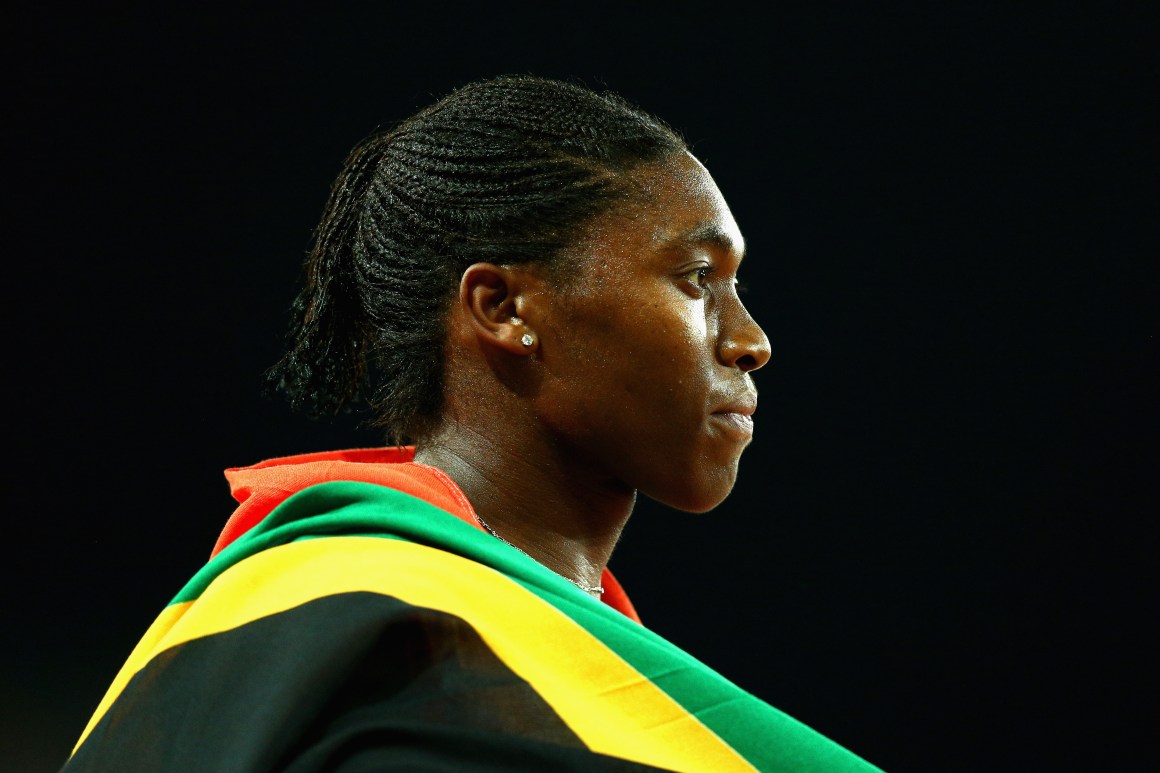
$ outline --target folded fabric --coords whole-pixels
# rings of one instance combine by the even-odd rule
[[[141,638],[91,719],[64,770],[232,771],[485,770],[871,771],[877,769],[827,738],[741,689],[639,623],[625,595],[618,608],[593,598],[533,560],[477,528],[463,493],[449,490],[420,465],[327,459],[313,455],[277,464],[295,480],[273,494],[240,490],[241,506],[211,560],[193,577]],[[302,468],[335,462],[366,466],[356,477],[376,479],[380,467],[407,480],[395,487]]]

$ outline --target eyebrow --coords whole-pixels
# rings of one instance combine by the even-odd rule
[[[678,244],[703,244],[720,248],[726,251],[738,250],[739,258],[743,258],[745,254],[745,244],[743,238],[738,245],[732,237],[715,223],[707,222],[696,226],[672,237],[662,239],[662,244],[666,247]]]

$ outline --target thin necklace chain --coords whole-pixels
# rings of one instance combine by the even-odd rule
[[[516,546],[497,533],[492,527],[476,514],[477,519],[487,532],[500,541],[542,565],[538,560],[530,556],[527,552]],[[566,575],[555,572],[560,576],[567,580],[580,589],[588,593],[595,593],[602,594],[605,592],[603,587],[599,585],[593,586],[586,585]]]

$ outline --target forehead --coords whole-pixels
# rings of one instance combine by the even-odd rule
[[[609,256],[634,257],[638,262],[652,255],[661,257],[670,252],[693,248],[704,248],[726,252],[740,260],[744,252],[744,240],[724,197],[707,169],[692,154],[685,154],[664,163],[642,167],[630,174],[624,201],[591,224],[587,248]]]

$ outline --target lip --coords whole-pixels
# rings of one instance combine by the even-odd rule
[[[711,414],[711,418],[716,420],[716,424],[729,430],[731,434],[736,434],[751,438],[754,431],[754,422],[752,416],[752,411],[747,412],[735,411],[719,411]]]
[[[758,401],[756,392],[751,389],[731,395],[725,396],[720,405],[712,411],[712,415],[731,414],[737,414],[747,417],[752,417],[756,410]]]
[[[711,418],[715,419],[715,424],[727,430],[732,434],[748,437],[752,436],[754,429],[754,422],[752,417],[756,410],[757,404],[756,394],[747,393],[742,396],[719,408],[711,413]]]

